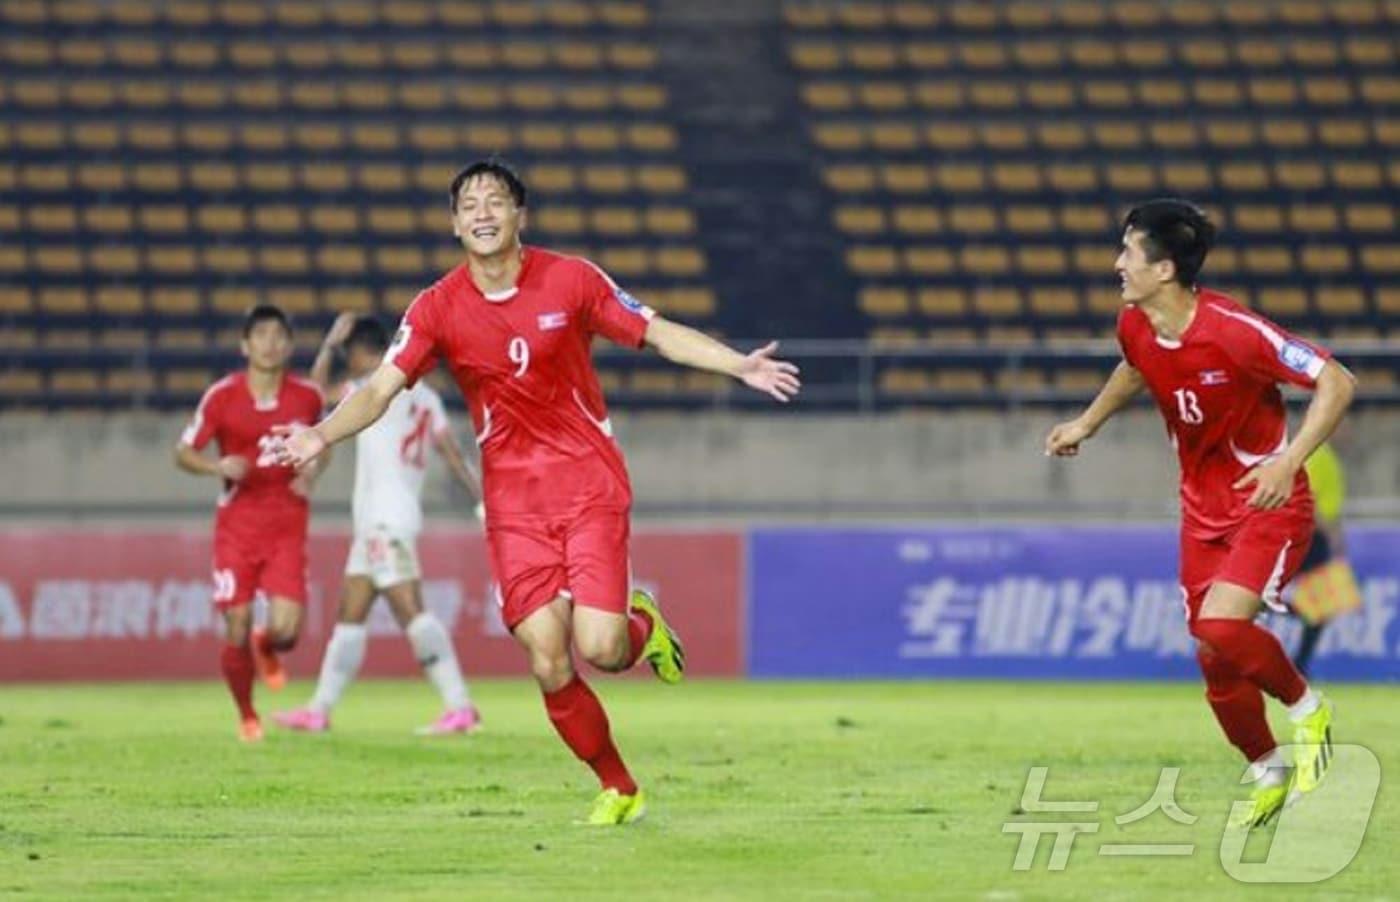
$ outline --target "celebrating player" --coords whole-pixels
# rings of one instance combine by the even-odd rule
[[[441,397],[424,381],[396,396],[379,421],[356,437],[356,466],[352,508],[354,531],[342,592],[339,619],[325,652],[314,696],[306,707],[274,715],[278,724],[289,729],[320,733],[330,728],[330,712],[358,671],[364,657],[367,640],[366,620],[375,598],[382,593],[413,647],[415,656],[443,699],[444,713],[435,723],[418,731],[427,736],[470,732],[479,725],[479,714],[470,701],[449,635],[441,622],[422,606],[416,539],[422,524],[421,497],[425,472],[425,446],[430,442],[443,458],[456,481],[475,499],[481,497],[478,479],[464,460],[450,428]],[[310,373],[334,403],[360,388],[381,363],[389,335],[377,319],[344,312],[331,326]],[[343,347],[350,380],[337,386],[330,385],[332,356]]]
[[[1198,641],[1198,658],[1211,706],[1227,738],[1252,762],[1255,781],[1250,805],[1234,825],[1249,828],[1267,823],[1289,799],[1313,790],[1325,774],[1331,752],[1332,707],[1296,670],[1276,637],[1253,621],[1263,605],[1278,606],[1280,589],[1295,575],[1313,534],[1313,501],[1302,465],[1338,424],[1355,391],[1352,375],[1321,348],[1292,336],[1225,295],[1194,284],[1216,232],[1201,210],[1182,200],[1165,199],[1147,202],[1128,213],[1117,269],[1125,302],[1117,328],[1123,358],[1092,404],[1076,419],[1054,426],[1045,442],[1047,455],[1071,456],[1145,386],[1155,398],[1180,461],[1182,514],[1180,577],[1190,632]],[[1295,726],[1296,761],[1286,761],[1269,729],[1261,690],[1284,703]],[[1311,389],[1314,393],[1298,434],[1289,442],[1280,382]]]
[[[505,624],[524,648],[552,723],[568,747],[594,771],[602,787],[587,820],[594,825],[634,822],[645,812],[644,797],[611,740],[608,718],[598,699],[574,669],[571,645],[590,663],[606,671],[623,671],[645,657],[663,682],[677,682],[685,668],[682,648],[652,599],[642,592],[629,592],[630,484],[589,353],[594,334],[635,349],[647,345],[672,362],[728,375],[785,403],[800,389],[796,366],[773,358],[775,342],[744,356],[704,334],[657,316],[589,262],[520,243],[526,220],[526,188],[511,169],[493,160],[471,164],[454,179],[450,191],[453,231],[465,248],[465,261],[419,295],[408,309],[383,365],[319,426],[284,430],[283,460],[301,467],[326,448],[374,423],[403,388],[414,384],[440,360],[446,362],[468,401],[482,455],[488,542]]]
[[[300,633],[307,593],[307,536],[310,488],[327,458],[320,458],[297,471],[278,459],[273,427],[314,423],[324,407],[319,387],[286,371],[293,347],[291,325],[286,315],[276,306],[258,305],[245,318],[241,351],[248,361],[246,369],[219,380],[205,392],[175,451],[176,464],[188,473],[222,479],[214,532],[214,600],[225,621],[225,642],[220,667],[240,714],[240,738],[250,743],[262,739],[262,727],[251,697],[255,671],[274,690],[286,682],[278,654],[292,649]],[[260,587],[269,600],[268,628],[252,629],[251,601]],[[214,438],[221,456],[212,459],[200,452]]]

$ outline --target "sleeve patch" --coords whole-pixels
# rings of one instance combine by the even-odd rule
[[[1320,365],[1319,355],[1310,347],[1299,341],[1290,340],[1283,343],[1279,349],[1279,358],[1284,365],[1295,372],[1312,375]]]

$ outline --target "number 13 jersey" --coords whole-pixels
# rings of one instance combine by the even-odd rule
[[[440,360],[447,366],[467,400],[482,457],[484,499],[489,521],[524,516],[556,517],[594,508],[627,509],[632,501],[623,455],[615,442],[591,353],[592,336],[601,335],[621,345],[640,349],[653,312],[617,286],[608,276],[588,261],[527,246],[516,287],[490,296],[478,291],[465,262],[420,294],[407,310],[386,359],[402,370],[411,386]]]
[[[1295,337],[1222,293],[1200,288],[1195,315],[1178,341],[1158,337],[1144,311],[1129,303],[1118,317],[1117,335],[1125,360],[1142,374],[1160,410],[1180,463],[1183,530],[1192,538],[1210,540],[1229,535],[1252,511],[1246,504],[1255,487],[1232,488],[1244,473],[1282,452],[1287,444],[1287,415],[1279,384],[1285,382],[1312,388],[1330,356],[1325,349]],[[1300,467],[1288,505],[1304,506],[1311,517],[1311,501],[1305,473]]]

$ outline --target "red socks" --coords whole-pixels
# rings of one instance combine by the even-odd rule
[[[1217,653],[1199,648],[1197,657],[1206,685],[1206,697],[1227,739],[1242,752],[1248,761],[1255,763],[1277,747],[1266,717],[1263,694],[1258,687],[1243,677]]]
[[[251,649],[247,646],[224,645],[221,656],[221,669],[224,678],[239,710],[241,718],[245,720],[257,717],[252,701],[252,689],[255,671]]]
[[[634,795],[638,787],[629,773],[612,741],[607,716],[600,702],[584,681],[576,675],[569,683],[556,691],[543,694],[549,718],[566,745],[595,772],[603,788],[613,788],[624,795]]]
[[[639,658],[643,648],[650,637],[654,628],[654,624],[650,616],[638,609],[630,609],[628,613],[629,659],[627,663],[628,668],[634,665]]]
[[[1308,687],[1274,635],[1249,620],[1212,618],[1195,620],[1191,625],[1191,632],[1194,637],[1206,643],[1241,676],[1285,704],[1295,704],[1303,695]]]

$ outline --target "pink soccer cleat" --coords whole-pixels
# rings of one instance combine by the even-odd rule
[[[330,722],[327,714],[308,708],[303,708],[274,713],[274,721],[281,727],[289,730],[313,733],[321,733],[330,731]]]
[[[475,707],[470,704],[462,708],[446,712],[436,721],[431,725],[417,729],[415,733],[421,736],[441,736],[457,734],[468,734],[480,728],[481,720],[479,713]]]

